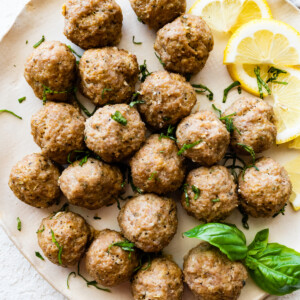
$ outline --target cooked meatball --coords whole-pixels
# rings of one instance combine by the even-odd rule
[[[138,79],[139,70],[136,56],[125,50],[120,50],[115,47],[106,47],[108,48],[96,49],[91,49],[85,52],[80,60],[79,66],[80,76],[80,88],[83,94],[92,101],[95,105],[102,106],[106,104],[113,104],[117,103],[128,102],[135,90],[135,85]]]
[[[41,154],[36,153],[26,156],[12,168],[9,179],[9,186],[17,198],[26,203],[32,206],[40,208],[45,208],[51,206],[60,195],[58,180],[60,173],[57,167],[47,158]]]
[[[31,55],[27,58],[24,75],[26,80],[31,87],[38,98],[45,100],[67,101],[74,86],[76,78],[76,59],[75,57],[65,44],[57,41],[51,41],[43,43],[33,51]]]
[[[121,172],[117,167],[109,165],[93,158],[88,158],[87,162],[81,166],[79,161],[77,161],[64,170],[59,180],[60,187],[63,193],[71,204],[89,209],[97,209],[109,204],[114,203],[122,190],[123,177]]]
[[[163,194],[177,190],[181,185],[184,179],[185,173],[184,159],[180,156],[177,155],[178,151],[176,144],[173,140],[166,138],[161,138],[157,133],[149,137],[146,142],[130,161],[131,172],[134,185],[144,192],[153,192],[159,194]]]
[[[200,17],[188,14],[184,14],[173,21],[173,22],[166,25],[157,32],[157,36],[155,41],[154,48],[160,57],[166,69],[172,72],[184,74],[194,74],[199,72],[204,66],[208,58],[210,52],[213,48],[214,41],[213,40],[213,36],[210,29],[204,20]]]
[[[134,277],[132,284],[132,292],[134,300],[142,300],[140,299],[149,300],[157,299],[164,300],[181,300],[183,292],[183,277],[181,269],[177,265],[176,263],[169,259],[165,258],[157,258],[153,260],[152,259],[150,267],[146,262]]]
[[[209,111],[200,111],[185,118],[180,122],[176,130],[177,144],[180,149],[187,149],[182,154],[190,159],[203,165],[209,166],[214,164],[224,157],[230,141],[230,135],[225,126],[217,117],[215,114]]]
[[[201,167],[193,170],[189,173],[185,182],[185,190],[182,195],[181,202],[185,210],[191,215],[203,222],[216,222],[224,219],[230,215],[234,208],[238,207],[238,200],[236,188],[233,177],[230,173],[227,168],[223,166],[216,165],[209,168],[205,167]]]
[[[238,143],[252,147],[255,153],[265,151],[275,144],[277,132],[275,124],[275,115],[272,106],[263,100],[255,98],[243,98],[234,102],[223,114],[224,116],[236,113],[236,115],[232,117],[233,124],[237,130],[234,130],[231,140],[231,146],[236,150],[245,154],[250,154],[245,151],[243,147],[239,146]]]
[[[84,118],[75,107],[69,104],[49,102],[36,113],[32,116],[31,123],[31,132],[36,143],[42,150],[43,154],[58,163],[62,164],[67,163],[68,154],[73,150],[79,150],[84,148]]]
[[[78,263],[83,255],[90,240],[91,236],[90,228],[81,216],[72,212],[59,212],[49,216],[49,217],[43,219],[37,232],[38,242],[44,254],[52,263],[66,267],[71,267]],[[60,254],[59,248],[62,249]]]
[[[122,249],[122,247],[117,245],[112,246],[115,243],[125,242],[126,240],[120,233],[109,229],[106,229],[99,232],[86,253],[86,268],[92,278],[93,278],[100,284],[106,286],[115,286],[130,279],[134,271],[139,263],[137,249],[132,252],[127,251]]]
[[[185,12],[186,8],[186,0],[130,0],[131,5],[136,14],[141,21],[146,24],[151,28],[157,30],[159,29],[168,23],[172,22],[178,16]]]
[[[130,199],[122,208],[119,214],[118,219],[119,225],[125,237],[145,252],[158,252],[168,245],[171,240],[176,233],[178,221],[177,218],[177,208],[174,200],[160,197],[154,194],[144,194]]]
[[[146,103],[139,105],[139,110],[145,119],[147,123],[153,127],[158,129],[166,127],[171,124],[174,125],[183,118],[189,115],[197,100],[195,92],[191,84],[187,82],[183,76],[165,71],[159,71],[153,73],[146,78],[145,82],[141,85],[140,92],[140,100]]]
[[[238,182],[239,183],[239,187],[238,191],[241,198],[241,204],[246,213],[254,217],[271,217],[282,209],[289,199],[292,191],[292,185],[286,170],[271,158],[264,157],[256,161],[256,168],[253,167],[246,170],[244,175],[240,174]]]
[[[67,0],[63,7],[63,14],[65,18],[65,22],[64,33],[66,37],[81,48],[86,49],[101,47],[118,44],[121,38],[121,34],[123,17],[120,6],[113,0]]]
[[[189,253],[185,256],[183,270],[184,276],[184,280],[197,299],[202,300],[235,300],[239,297],[241,290],[246,283],[247,275],[246,269],[241,262],[232,262],[222,253],[216,248],[203,241],[197,246],[189,251]]]
[[[85,128],[86,146],[100,156],[104,161],[108,162],[119,161],[130,156],[139,149],[141,144],[146,140],[146,128],[144,123],[143,123],[137,110],[126,104],[119,104],[115,105],[108,105],[98,109],[94,115],[86,121]],[[123,123],[118,122],[119,118],[123,119]]]

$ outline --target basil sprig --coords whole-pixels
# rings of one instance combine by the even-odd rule
[[[246,240],[244,234],[237,228],[233,225],[216,223],[207,223],[209,224],[200,225],[184,233],[185,236],[201,239],[206,241],[220,249],[229,259],[234,261],[239,260],[246,266],[251,277],[258,286],[265,291],[270,294],[279,296],[291,293],[300,288],[300,254],[294,250],[278,243],[268,243],[269,229],[265,229],[258,232],[250,245],[246,248]]]

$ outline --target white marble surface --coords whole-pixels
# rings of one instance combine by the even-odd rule
[[[48,284],[35,270],[16,248],[6,235],[2,228],[0,227],[0,278],[0,299],[7,300],[16,300],[14,299],[31,300],[39,299],[48,300],[63,300],[65,298]],[[5,34],[24,5],[28,0],[0,0],[0,38]],[[300,291],[291,295],[283,297],[280,297],[280,300],[295,300],[300,299]],[[300,0],[292,0],[296,5],[300,6]],[[279,300],[279,297],[272,297],[272,300]],[[40,0],[44,2],[48,0]]]

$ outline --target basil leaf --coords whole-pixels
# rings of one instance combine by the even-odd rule
[[[248,255],[245,260],[245,263],[248,268],[249,274],[257,285],[262,289],[270,294],[281,296],[292,292],[300,288],[300,254],[294,250],[285,246],[275,243],[269,243],[265,249],[252,256],[253,255]]]
[[[246,255],[256,255],[259,251],[263,251],[267,246],[269,233],[269,229],[265,229],[263,230],[258,232],[255,237],[253,241],[248,247],[248,254]]]
[[[235,226],[230,224],[212,223],[208,223],[206,224],[200,225],[184,233],[184,235],[190,238],[197,238],[208,242],[212,245],[220,249],[220,251],[227,255],[228,258],[233,261],[238,260],[244,259],[246,257],[247,253],[246,239],[244,234]]]

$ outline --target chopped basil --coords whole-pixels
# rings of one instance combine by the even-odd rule
[[[38,252],[36,251],[35,253],[36,257],[37,257],[44,261],[44,259],[42,255]]]
[[[211,200],[213,203],[220,202],[220,199],[218,198],[213,199]]]
[[[152,181],[154,178],[154,181],[159,181],[158,174],[158,173],[159,172],[155,171],[151,173],[148,179],[150,181]]]
[[[70,51],[78,57],[81,58],[82,56],[77,53],[70,45],[66,46],[68,47]]]
[[[105,93],[113,90],[110,88],[104,88],[102,91],[101,98],[104,99]]]
[[[76,94],[77,89],[74,89],[73,94],[74,98],[76,102],[80,108],[85,114],[86,116],[91,117],[96,112],[97,108],[96,106],[93,111],[93,112],[90,113],[87,109],[79,100]]]
[[[74,88],[68,89],[70,90],[60,91],[55,91],[48,87],[44,85],[42,85],[43,87],[43,104],[45,104],[47,100],[47,94],[63,94],[70,93],[74,91]]]
[[[135,244],[128,241],[123,241],[121,242],[116,242],[111,244],[108,248],[108,252],[109,254],[110,250],[113,246],[117,246],[121,248],[123,250],[129,252],[129,259],[131,256],[131,252],[134,252],[135,250]]]
[[[127,121],[121,113],[120,111],[116,111],[115,113],[111,115],[111,118],[115,121],[119,123],[124,126],[128,125],[127,124]]]
[[[22,227],[22,225],[21,221],[19,217],[17,217],[17,230],[20,231],[21,231]]]
[[[195,195],[194,196],[194,200],[197,200],[199,198],[200,194],[200,189],[198,188],[194,185],[192,185],[192,191],[193,191]]]
[[[145,59],[143,65],[140,65],[139,67],[141,76],[140,76],[139,80],[142,82],[144,82],[147,77],[153,73],[151,72],[149,72],[147,68],[146,60]]]
[[[268,71],[269,74],[270,72],[271,78],[270,76],[266,82],[267,83],[271,82],[281,84],[287,85],[289,83],[285,82],[277,81],[279,75],[282,74],[286,74],[287,72],[283,70],[282,70],[274,67],[270,67]]]
[[[179,150],[177,154],[178,156],[182,155],[185,151],[194,147],[202,142],[202,140],[203,139],[199,140],[193,143],[189,144],[184,144],[180,150]]]
[[[93,158],[100,160],[101,158],[97,155],[89,150],[73,150],[68,154],[67,161],[69,164],[73,164],[76,161],[80,160],[79,164],[81,167],[87,162],[88,158],[92,157]],[[72,160],[72,159],[75,153],[76,154],[73,161]]]
[[[141,42],[136,42],[135,40],[135,36],[132,37],[132,42],[137,45],[141,45],[143,43]]]
[[[220,119],[222,115],[222,111],[213,104],[212,105],[213,109],[217,111],[219,113],[219,117]]]
[[[248,215],[244,209],[240,204],[238,207],[240,214],[241,212],[242,218],[242,224],[244,228],[248,230],[249,229],[249,225],[248,222],[249,217]]]
[[[285,215],[285,209],[287,205],[287,202],[282,209],[278,212],[273,215],[272,217],[274,218],[278,216],[280,214]]]
[[[35,232],[38,233],[42,233],[45,229],[44,224],[42,228],[43,229],[39,229]]]
[[[175,127],[171,125],[169,125],[167,131],[167,133],[166,134],[162,133],[160,134],[159,139],[160,141],[163,138],[167,138],[172,140],[177,141],[176,137],[174,136],[175,134]]]
[[[63,248],[62,247],[57,241],[54,233],[52,229],[51,228],[52,242],[57,246],[58,250],[58,261],[61,266],[62,264],[61,256]]]
[[[214,94],[207,86],[200,84],[192,84],[192,88],[193,87],[195,88],[195,92],[198,93],[202,94],[203,93],[208,92],[208,94],[206,95],[209,100],[212,101],[213,99]]]
[[[165,63],[164,63],[159,55],[155,52],[155,55],[158,59],[160,63],[163,67],[165,67]]]
[[[226,102],[229,91],[235,87],[238,87],[238,91],[240,95],[241,91],[241,87],[240,87],[241,85],[239,81],[236,81],[231,84],[225,89],[224,88],[223,101],[221,102],[225,103]]]
[[[95,220],[101,220],[101,217],[95,216],[92,218]]]
[[[16,117],[17,117],[17,118],[22,120],[22,117],[21,117],[17,115],[13,112],[9,110],[3,109],[2,110],[1,108],[0,113],[5,112],[10,114]]]
[[[34,43],[33,48],[36,48],[42,44],[45,40],[45,39],[44,35],[43,35],[40,41],[38,41],[35,45]]]
[[[67,287],[69,290],[69,280],[71,276],[71,275],[75,275],[73,276],[76,277],[76,273],[74,272],[70,272],[67,278]]]
[[[137,92],[133,94],[131,101],[129,105],[131,107],[133,107],[138,104],[142,104],[146,102],[145,101],[139,100],[138,99],[138,98],[140,94],[141,93]]]
[[[256,74],[258,88],[261,100],[262,98],[263,100],[263,88],[262,90],[263,86],[266,90],[269,96],[270,94],[271,96],[271,91],[268,86],[266,82],[261,78],[260,73],[260,68],[258,65],[254,70],[255,76]]]
[[[24,102],[26,99],[25,95],[24,97],[19,98],[18,101],[20,103]]]

